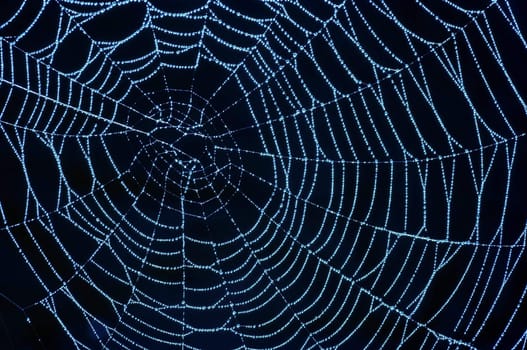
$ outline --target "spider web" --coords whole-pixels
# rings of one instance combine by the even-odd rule
[[[4,348],[100,349],[244,348],[424,348],[429,349],[526,348],[526,217],[526,73],[527,47],[521,1],[239,1],[124,1],[6,1],[0,15],[0,167],[1,297],[2,343]]]

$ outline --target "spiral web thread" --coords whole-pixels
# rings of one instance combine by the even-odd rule
[[[376,1],[78,1],[54,0],[11,2],[0,16],[0,90],[1,168],[7,179],[0,186],[0,204],[3,262],[1,296],[23,316],[33,338],[45,349],[60,335],[65,348],[87,349],[240,348],[525,348],[527,339],[525,309],[526,277],[521,271],[526,262],[525,157],[526,77],[527,47],[519,2]],[[52,334],[42,326],[42,315],[50,315],[57,328]]]

